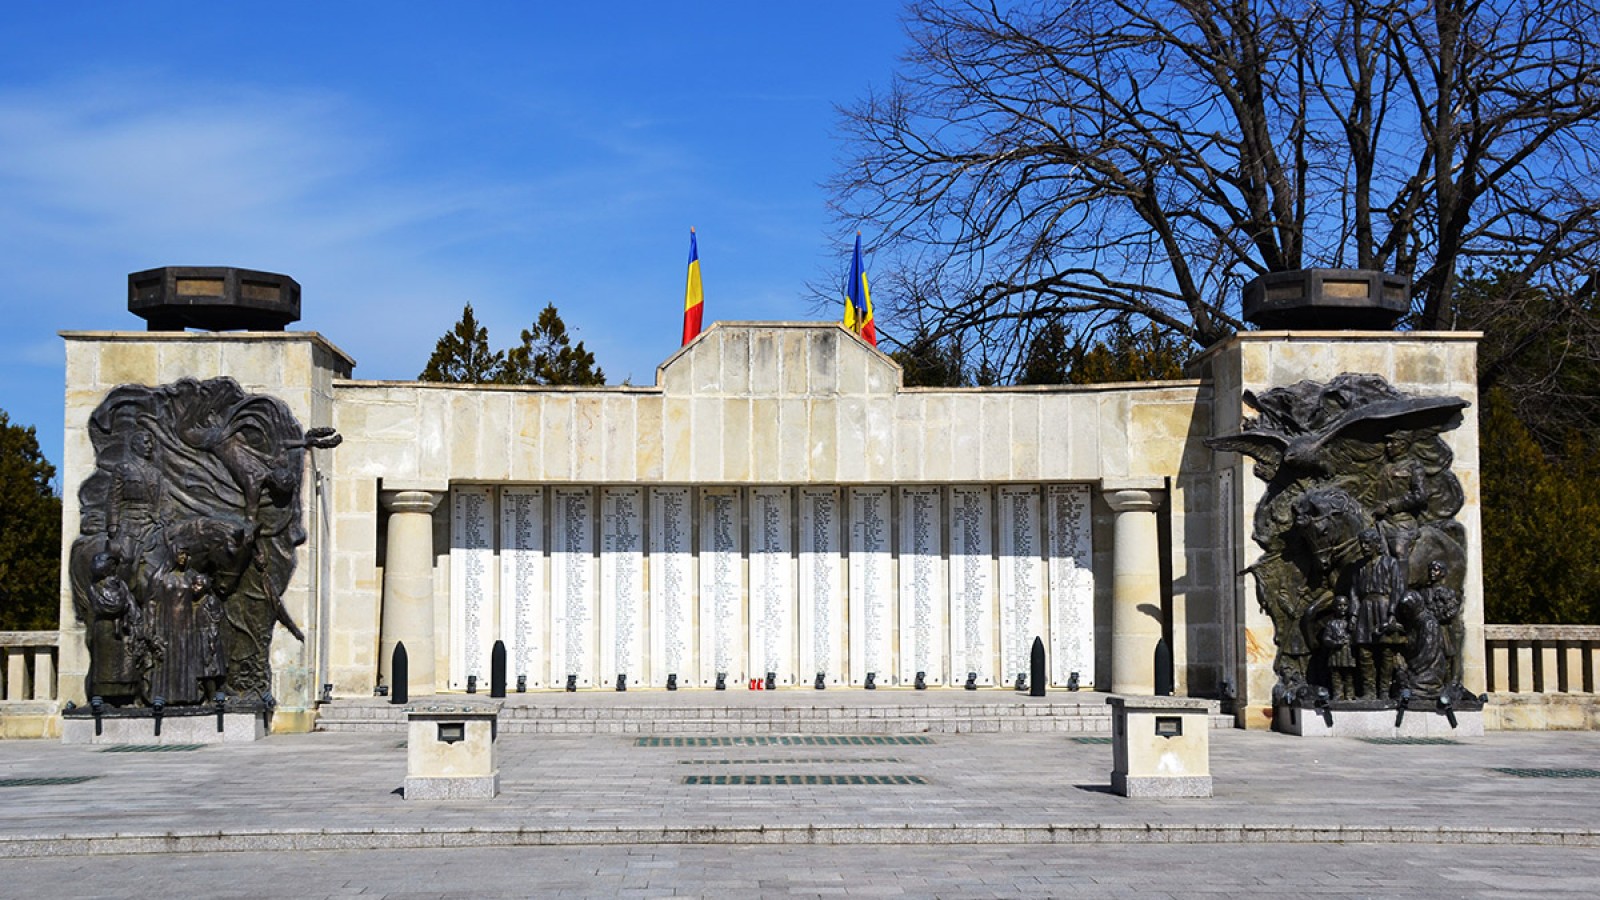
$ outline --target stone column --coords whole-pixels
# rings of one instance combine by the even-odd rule
[[[433,571],[434,554],[432,513],[442,498],[442,494],[419,490],[384,491],[380,499],[389,511],[382,596],[379,671],[385,684],[390,684],[390,666],[395,645],[404,641],[408,662],[408,692],[413,696],[435,693],[435,657]]]
[[[1111,639],[1111,692],[1125,695],[1149,696],[1155,693],[1155,650],[1162,636],[1162,604],[1159,547],[1156,511],[1162,500],[1162,490],[1106,487],[1102,496],[1116,514],[1113,537]]]

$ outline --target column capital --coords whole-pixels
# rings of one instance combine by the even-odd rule
[[[380,499],[384,507],[392,513],[412,513],[431,514],[441,501],[444,496],[442,492],[419,490],[385,490],[380,493]]]
[[[1117,513],[1130,512],[1152,512],[1159,508],[1164,501],[1164,491],[1152,489],[1134,488],[1122,488],[1118,489],[1102,489],[1102,495],[1112,510]]]

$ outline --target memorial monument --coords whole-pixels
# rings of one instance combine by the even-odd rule
[[[1369,309],[1342,329],[1312,331],[1297,311],[1308,285],[1393,298],[1393,280],[1366,273],[1301,275],[1259,290],[1285,330],[1244,332],[1201,355],[1185,380],[1116,385],[908,389],[891,359],[833,323],[718,322],[665,360],[651,385],[556,388],[355,380],[353,361],[320,333],[281,330],[300,314],[300,288],[285,276],[244,270],[175,267],[130,275],[129,307],[155,330],[65,333],[68,375],[64,502],[75,532],[64,549],[62,699],[134,709],[169,703],[276,702],[274,729],[314,728],[317,704],[394,686],[388,660],[403,643],[412,699],[491,683],[491,647],[504,642],[507,680],[529,690],[740,689],[757,681],[790,690],[1048,687],[1225,699],[1243,726],[1266,727],[1281,704],[1394,702],[1397,683],[1411,698],[1465,704],[1483,682],[1477,509],[1474,335],[1386,332]],[[1030,675],[1036,638],[1047,650],[1046,685]],[[229,317],[229,297],[252,305],[249,316]],[[312,449],[343,436],[336,453]]]

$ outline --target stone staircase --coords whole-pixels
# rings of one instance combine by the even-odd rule
[[[405,732],[407,709],[446,709],[502,702],[498,728],[505,734],[746,735],[887,735],[1018,732],[1110,734],[1112,713],[1103,693],[1060,693],[1041,698],[996,691],[838,691],[826,695],[790,690],[771,692],[645,691],[626,693],[599,692],[510,694],[504,701],[491,700],[484,694],[442,694],[417,698],[402,706],[380,698],[339,699],[319,707],[316,730],[332,732]],[[1212,728],[1232,728],[1233,719],[1212,706]]]

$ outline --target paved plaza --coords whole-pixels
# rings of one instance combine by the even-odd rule
[[[1205,895],[1425,896],[1594,895],[1600,872],[1600,733],[1494,733],[1456,743],[1388,744],[1220,730],[1212,732],[1213,799],[1176,801],[1132,800],[1110,793],[1111,746],[1102,735],[1008,733],[762,737],[507,734],[500,737],[501,794],[491,802],[406,801],[397,793],[407,769],[403,735],[390,732],[275,735],[255,744],[137,752],[36,741],[0,741],[0,896],[129,897],[183,890],[192,896],[344,896],[361,893],[398,897],[565,896],[1184,896]]]

